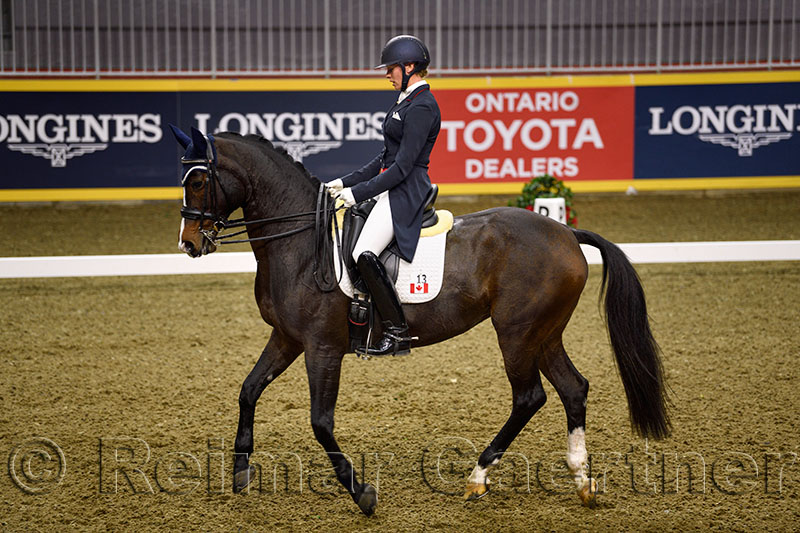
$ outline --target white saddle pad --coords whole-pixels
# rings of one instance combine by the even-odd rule
[[[395,286],[401,303],[412,304],[427,302],[434,299],[439,293],[442,287],[446,240],[449,229],[431,236],[421,236],[413,261],[409,263],[400,258],[397,282]],[[343,293],[352,298],[355,292],[346,268],[342,274],[339,286]],[[337,278],[340,276],[339,251],[334,245],[334,262]],[[449,228],[452,226],[452,213],[442,210],[437,210],[441,219],[450,220]]]

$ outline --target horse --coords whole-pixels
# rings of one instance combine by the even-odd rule
[[[662,439],[670,434],[669,402],[659,348],[650,328],[643,288],[635,270],[619,247],[591,231],[575,229],[524,209],[503,206],[457,217],[447,236],[443,286],[439,295],[428,303],[404,306],[414,347],[434,344],[462,333],[489,318],[496,332],[513,398],[509,418],[481,454],[466,484],[465,499],[474,501],[489,491],[489,473],[536,412],[546,403],[541,374],[553,385],[565,409],[567,421],[567,463],[583,506],[596,505],[596,480],[588,476],[585,437],[586,403],[589,383],[571,363],[561,338],[583,291],[589,270],[580,243],[599,249],[603,263],[600,297],[618,372],[624,387],[632,429],[644,438]],[[307,226],[297,227],[304,214],[319,219],[320,205],[329,200],[319,180],[286,153],[259,136],[224,132],[212,138],[192,128],[191,138],[173,126],[176,137],[185,150],[183,179],[184,199],[179,248],[194,258],[216,251],[220,230],[230,225],[227,216],[240,207],[256,261],[255,296],[262,319],[273,328],[269,341],[241,387],[233,476],[233,492],[244,490],[256,473],[248,458],[253,451],[254,407],[265,389],[304,352],[310,391],[311,426],[316,439],[325,450],[338,479],[364,514],[370,517],[378,506],[376,489],[361,481],[334,438],[334,416],[343,358],[349,349],[347,319],[349,297],[319,282],[319,241],[331,241],[330,231],[322,239]]]

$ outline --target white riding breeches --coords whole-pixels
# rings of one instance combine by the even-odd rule
[[[360,255],[364,252],[369,251],[379,256],[394,238],[392,215],[388,191],[386,191],[375,197],[377,202],[367,219],[353,251],[353,259],[357,262]]]

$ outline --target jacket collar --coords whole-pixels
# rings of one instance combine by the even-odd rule
[[[408,89],[399,93],[397,103],[398,105],[407,99],[420,89],[420,88],[428,86],[428,82],[424,80],[421,80],[406,88]]]

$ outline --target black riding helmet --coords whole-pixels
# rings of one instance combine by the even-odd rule
[[[401,91],[406,90],[409,78],[415,73],[420,72],[426,69],[430,62],[430,55],[428,50],[424,43],[416,37],[409,35],[399,35],[389,40],[385,45],[381,53],[381,64],[375,67],[375,69],[382,69],[388,66],[397,64],[402,67],[412,62],[415,66],[413,70],[410,74],[406,74],[404,67]]]

